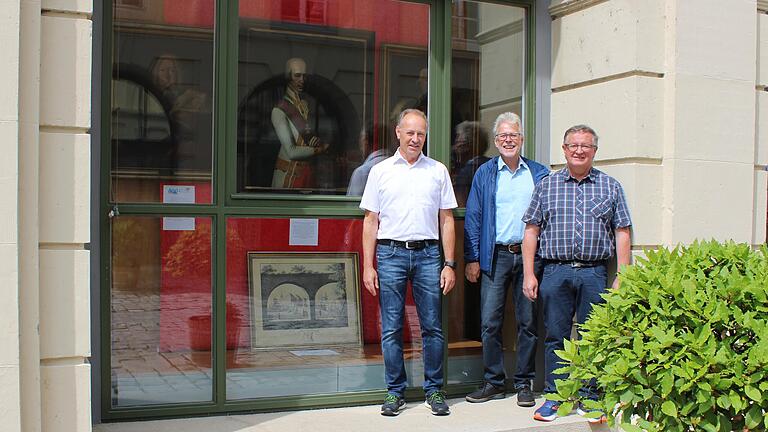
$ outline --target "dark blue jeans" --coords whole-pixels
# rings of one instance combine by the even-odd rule
[[[481,278],[481,332],[483,352],[484,374],[485,381],[498,387],[504,387],[506,376],[503,361],[503,350],[502,333],[505,305],[508,290],[511,286],[517,326],[517,360],[513,382],[516,389],[524,387],[530,388],[535,377],[535,361],[537,338],[537,319],[536,304],[525,297],[522,291],[523,276],[522,255],[512,253],[504,249],[497,249],[494,253],[492,270],[490,274],[483,272]],[[536,260],[537,276],[540,276],[540,260]]]
[[[431,245],[419,250],[408,250],[404,248],[388,245],[377,245],[376,254],[378,265],[379,293],[382,327],[382,351],[384,359],[386,385],[389,393],[402,396],[407,386],[407,380],[404,363],[402,335],[404,316],[407,281],[411,281],[413,295],[415,302],[421,330],[424,367],[424,390],[427,395],[442,388],[443,384],[443,363],[444,341],[441,325],[441,302],[440,273],[442,269],[440,251],[438,245]]]
[[[565,374],[557,374],[552,371],[562,367],[561,360],[554,351],[564,349],[564,339],[571,337],[574,313],[578,324],[584,323],[592,309],[592,305],[605,302],[600,295],[606,291],[607,273],[605,264],[592,267],[576,268],[566,264],[551,263],[545,262],[543,275],[539,287],[539,296],[543,310],[546,333],[545,343],[545,393],[556,393],[555,380],[567,378]],[[582,389],[583,396],[595,399],[596,395],[592,386],[588,386]]]

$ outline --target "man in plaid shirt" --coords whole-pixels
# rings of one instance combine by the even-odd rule
[[[555,381],[566,377],[552,372],[558,368],[559,359],[555,352],[564,348],[564,338],[570,338],[574,313],[579,324],[584,323],[594,304],[603,302],[601,295],[607,288],[606,262],[616,254],[618,267],[630,264],[631,219],[622,187],[618,181],[592,166],[597,149],[598,137],[593,129],[585,125],[570,127],[564,134],[563,149],[567,164],[565,168],[542,180],[535,188],[530,205],[522,219],[526,224],[523,245],[524,294],[532,300],[540,297],[546,331],[545,346],[545,393],[556,393]],[[551,421],[557,417],[558,402],[548,400],[534,413],[534,420]],[[534,270],[534,257],[537,253],[543,259],[544,269],[541,283],[537,280]],[[585,389],[587,397],[597,398],[590,385]],[[591,423],[604,421],[604,417],[590,419]],[[612,286],[619,285],[616,278]],[[580,406],[579,413],[584,414]]]

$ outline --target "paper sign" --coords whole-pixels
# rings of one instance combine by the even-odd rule
[[[290,219],[289,245],[294,246],[318,246],[318,219]]]
[[[195,217],[163,217],[163,231],[195,231]]]
[[[195,186],[189,185],[163,185],[163,203],[178,203],[195,204]]]

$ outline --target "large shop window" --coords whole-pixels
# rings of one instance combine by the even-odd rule
[[[393,0],[240,0],[234,4],[205,0],[112,0],[109,91],[102,184],[106,194],[103,279],[108,282],[102,302],[105,317],[102,401],[108,416],[178,415],[176,408],[197,414],[278,407],[297,408],[296,404],[339,405],[338,395],[359,392],[354,403],[385,389],[378,300],[362,287],[362,218],[356,206],[372,166],[393,154],[397,145],[394,130],[398,114],[408,107],[429,112],[432,128],[428,152],[448,165],[460,205],[464,205],[475,169],[495,154],[491,132],[496,115],[507,110],[526,118],[526,9],[509,5],[459,0],[412,2]],[[479,288],[463,279],[464,262],[459,262],[456,288],[446,299],[446,384],[475,384],[483,375],[479,320]],[[409,387],[421,387],[423,379],[420,326],[411,293],[407,294],[403,338]],[[513,370],[514,324],[512,308],[507,309],[505,327],[507,370]],[[462,211],[458,211],[456,259],[462,259]],[[442,25],[438,12],[452,13],[451,41]],[[433,81],[449,68],[428,67],[450,61],[451,82]],[[444,35],[451,49],[429,52]]]

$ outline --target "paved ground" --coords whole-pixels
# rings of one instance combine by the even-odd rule
[[[452,415],[444,417],[434,417],[422,403],[410,402],[402,414],[393,418],[384,417],[379,414],[380,405],[343,408],[245,415],[239,415],[140,422],[104,424],[94,426],[94,432],[306,432],[389,432],[394,431],[415,432],[567,432],[610,431],[606,425],[591,425],[576,413],[549,423],[541,423],[532,419],[533,408],[521,408],[516,405],[514,396],[506,399],[479,404],[470,404],[461,399],[450,399]]]

